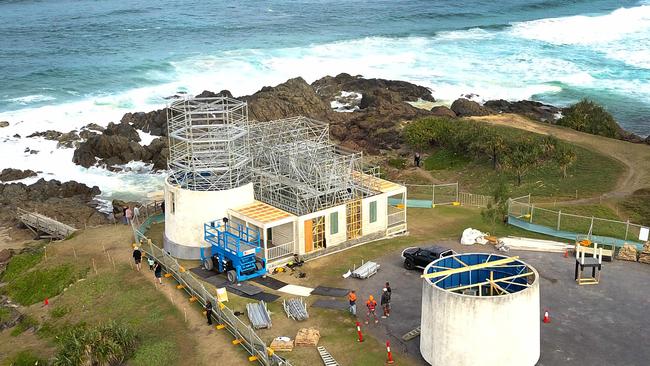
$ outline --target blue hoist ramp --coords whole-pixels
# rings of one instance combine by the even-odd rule
[[[211,245],[211,255],[206,255],[202,249],[202,259],[203,267],[207,270],[215,270],[220,273],[226,273],[228,280],[232,283],[243,281],[266,274],[266,259],[257,256],[262,250],[259,231],[240,224],[235,224],[225,223],[221,219],[204,224],[204,240]]]

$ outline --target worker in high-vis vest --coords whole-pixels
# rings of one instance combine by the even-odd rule
[[[369,323],[370,318],[371,314],[374,318],[375,323],[379,322],[376,312],[377,303],[372,295],[370,295],[367,302],[366,301],[367,310],[367,314],[365,324]]]
[[[351,290],[348,294],[349,305],[349,309],[350,313],[354,316],[356,316],[356,302],[357,298],[356,294],[354,290]]]

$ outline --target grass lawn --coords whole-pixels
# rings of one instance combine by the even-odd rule
[[[450,157],[451,153],[444,149],[431,150],[431,155],[425,159],[425,167],[431,167],[430,172],[436,179],[448,182],[459,182],[461,190],[477,194],[491,195],[499,181],[506,183],[512,196],[519,196],[531,193],[538,200],[569,199],[576,198],[576,189],[578,198],[582,198],[596,196],[614,189],[619,178],[625,171],[624,165],[613,159],[584,148],[576,147],[577,160],[575,164],[568,169],[568,176],[563,178],[558,168],[551,163],[534,169],[524,176],[521,186],[516,186],[516,176],[506,171],[493,169],[490,161],[486,159],[480,159],[473,161],[462,161],[456,157]],[[444,163],[449,158],[449,164]]]
[[[57,337],[72,326],[86,324],[91,327],[113,321],[126,325],[136,333],[138,342],[132,358],[127,363],[131,365],[176,365],[197,364],[197,345],[184,321],[184,315],[162,293],[124,262],[117,262],[115,267],[108,261],[103,249],[123,250],[130,257],[131,232],[125,228],[116,234],[115,228],[108,226],[83,232],[69,240],[49,245],[46,259],[40,254],[31,253],[14,257],[10,263],[7,274],[11,280],[3,289],[14,299],[29,303],[36,301],[34,305],[21,307],[25,320],[13,328],[0,332],[0,362],[23,364],[13,360],[29,360],[32,354],[41,359],[51,359],[56,353]],[[42,299],[45,293],[40,290],[45,285],[46,289],[58,290],[50,294],[50,306],[43,307]],[[93,268],[92,262],[96,263],[97,275]],[[78,278],[81,269],[85,278]]]

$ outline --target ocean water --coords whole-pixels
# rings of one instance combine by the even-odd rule
[[[65,132],[92,122],[103,124],[119,120],[126,111],[146,111],[162,107],[166,97],[180,91],[197,94],[203,90],[230,89],[234,95],[249,94],[266,85],[273,85],[299,75],[311,82],[323,76],[344,73],[412,81],[432,88],[434,97],[448,104],[462,94],[477,93],[479,99],[532,99],[563,106],[586,97],[604,104],[626,129],[642,135],[650,134],[650,1],[600,0],[503,0],[499,2],[471,0],[425,0],[293,1],[180,1],[0,0],[0,119],[12,124],[0,130],[0,169],[11,166],[38,170],[41,177],[97,184],[109,196],[140,195],[160,186],[161,176],[133,172],[113,174],[98,168],[84,169],[71,164],[72,149],[57,149],[55,143],[23,137],[32,132],[53,129]],[[25,148],[39,150],[38,154],[24,153]]]

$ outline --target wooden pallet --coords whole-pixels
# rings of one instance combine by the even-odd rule
[[[419,325],[418,327],[406,333],[402,336],[402,339],[405,341],[409,341],[415,338],[420,335],[421,331],[421,327]]]
[[[340,366],[339,364],[323,346],[318,346],[317,348],[321,358],[323,361],[325,366]]]

